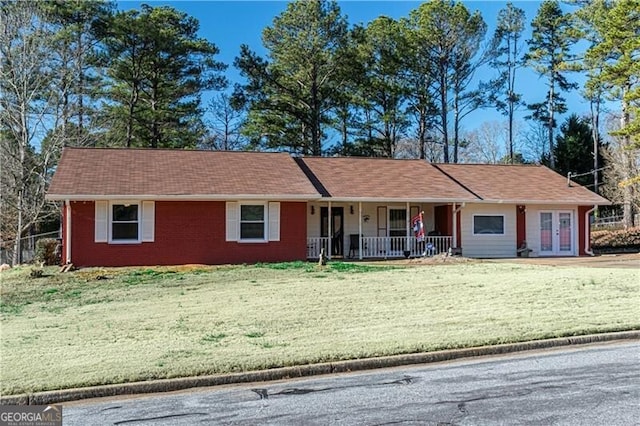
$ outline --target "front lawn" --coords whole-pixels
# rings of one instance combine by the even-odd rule
[[[3,395],[54,389],[170,377],[222,373],[328,361],[464,347],[588,333],[640,328],[640,283],[635,269],[559,267],[497,263],[473,263],[392,268],[333,262],[325,267],[301,263],[226,267],[199,267],[86,269],[60,274],[56,268],[47,268],[42,278],[31,278],[28,267],[1,272],[0,330],[1,390]]]

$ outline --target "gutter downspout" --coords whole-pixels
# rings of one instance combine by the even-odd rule
[[[590,228],[589,217],[592,212],[597,208],[597,205],[594,205],[591,209],[585,212],[585,233],[584,250],[585,254],[589,255],[590,256],[595,256],[593,252],[590,247]]]
[[[66,229],[65,238],[65,256],[66,264],[71,264],[71,208],[69,200],[65,200],[65,207],[66,211],[65,218],[65,225]]]
[[[456,209],[456,204],[454,201],[453,205],[452,222],[453,220],[452,227],[452,231],[453,229],[452,236],[453,239],[452,244],[453,248],[458,248],[457,245],[457,232],[458,234],[457,225],[457,215],[460,211],[460,210],[466,206],[466,202],[464,202],[459,206]]]

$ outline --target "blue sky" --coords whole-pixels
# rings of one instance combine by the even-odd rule
[[[154,6],[168,5],[185,12],[199,20],[200,24],[200,36],[214,43],[221,50],[218,59],[229,66],[225,76],[233,83],[242,81],[237,71],[233,66],[234,58],[238,55],[241,44],[247,44],[254,51],[264,55],[261,39],[262,30],[273,23],[274,18],[286,10],[287,1],[177,1],[118,1],[118,7],[123,10],[138,8],[144,3]],[[417,1],[338,1],[339,5],[350,24],[368,23],[380,15],[385,15],[396,19],[409,16],[410,11],[418,7],[423,2]],[[522,69],[517,78],[517,90],[523,94],[525,102],[530,103],[543,101],[547,91],[544,80],[528,69]],[[507,1],[464,1],[471,11],[479,10],[488,26],[488,38],[493,34],[499,9],[505,8]],[[491,109],[478,110],[463,121],[463,127],[467,130],[471,130],[486,120],[504,120],[503,116]],[[530,38],[529,22],[534,18],[540,3],[539,1],[511,1],[515,5],[525,11],[527,24],[523,39]],[[589,106],[580,96],[578,91],[566,94],[570,112],[584,114],[588,112]],[[487,80],[494,76],[494,72],[488,68],[478,73],[478,79]],[[517,115],[522,119],[528,112],[522,107]],[[579,76],[573,74],[569,79],[574,80]]]

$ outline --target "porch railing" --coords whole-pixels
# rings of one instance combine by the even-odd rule
[[[329,255],[329,237],[308,237],[307,240],[307,259],[317,259],[320,257],[321,249],[324,248],[325,255]]]
[[[419,242],[413,237],[362,237],[362,258],[389,258],[406,257],[406,253],[410,257],[432,256],[449,250],[452,245],[452,236],[427,236],[424,240]],[[310,260],[319,258],[321,248],[325,248],[325,254],[329,253],[329,237],[311,237],[307,239],[307,256]],[[351,251],[347,240],[347,244],[343,248],[345,257],[351,256],[358,259],[359,255],[358,249]]]

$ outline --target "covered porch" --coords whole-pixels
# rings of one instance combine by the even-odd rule
[[[307,259],[318,259],[323,249],[326,258],[361,259],[380,259],[431,256],[459,248],[459,213],[462,203],[383,202],[347,201],[319,201],[307,203]],[[422,212],[424,238],[416,238],[412,220]]]

